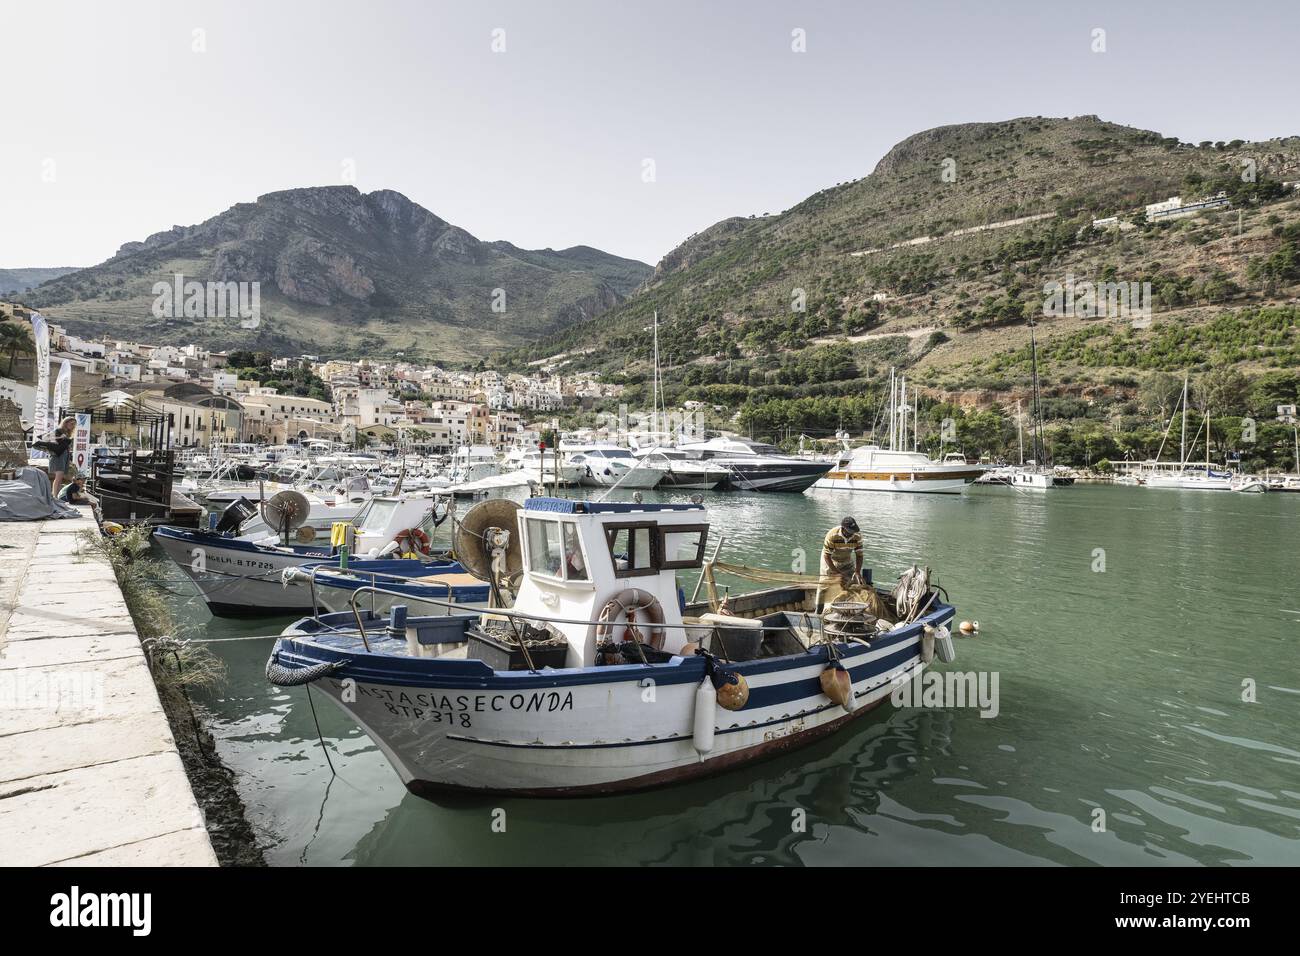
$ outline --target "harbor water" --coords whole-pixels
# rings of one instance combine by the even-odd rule
[[[783,569],[816,568],[822,535],[846,513],[857,516],[878,584],[914,563],[929,565],[964,619],[979,621],[979,635],[956,639],[957,660],[938,670],[982,673],[997,693],[994,707],[882,707],[811,747],[702,781],[627,796],[562,800],[461,796],[430,802],[408,794],[379,750],[324,694],[272,686],[263,676],[270,640],[224,641],[210,645],[229,667],[225,685],[199,698],[271,865],[449,864],[754,865],[891,864],[1020,865],[1296,864],[1300,857],[1300,495],[1162,491],[1131,487],[1078,485],[1042,493],[985,487],[961,496],[831,492],[705,495],[713,534],[726,534],[721,560]],[[200,599],[173,598],[178,616],[194,639],[276,634],[289,618],[236,621],[211,618]],[[176,593],[194,593],[179,569],[171,568]],[[337,776],[332,775],[317,735],[312,703]],[[646,500],[685,499],[651,492]]]

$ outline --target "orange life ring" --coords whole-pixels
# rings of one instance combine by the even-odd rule
[[[429,536],[422,530],[418,528],[411,528],[399,532],[394,539],[403,553],[416,553],[427,555],[431,553]]]
[[[666,633],[663,627],[664,613],[661,604],[652,593],[635,588],[627,588],[612,596],[605,604],[597,618],[596,637],[598,643],[612,638],[616,629],[622,627],[619,642],[630,640],[629,631],[635,628],[641,635],[641,642],[657,650],[662,650],[665,642]],[[637,627],[640,615],[644,615],[643,623],[650,624],[648,636]],[[623,621],[615,619],[618,614],[623,614]]]

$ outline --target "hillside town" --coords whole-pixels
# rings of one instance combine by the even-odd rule
[[[520,444],[537,442],[545,432],[558,428],[557,412],[585,408],[621,394],[622,386],[601,382],[598,373],[554,374],[540,362],[531,374],[457,370],[402,362],[323,360],[318,356],[274,357],[266,353],[212,351],[193,344],[177,346],[80,337],[53,323],[49,327],[50,366],[58,369],[65,361],[71,370],[71,409],[133,404],[166,417],[171,448],[207,450],[219,445],[335,444],[349,447],[400,446],[417,453],[447,454],[464,445],[487,445],[501,451]],[[23,421],[33,421],[36,398],[33,348],[9,343],[0,370],[0,398],[16,403]],[[16,303],[0,303],[0,316],[23,323],[30,321],[30,310]]]

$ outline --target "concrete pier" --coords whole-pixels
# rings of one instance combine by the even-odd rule
[[[0,523],[0,865],[205,865],[216,865],[216,858],[126,605],[109,562],[83,543],[79,533],[96,527],[85,508],[82,519]]]

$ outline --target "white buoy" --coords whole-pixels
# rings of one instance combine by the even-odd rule
[[[717,694],[710,677],[706,675],[701,682],[695,694],[695,706],[693,730],[693,746],[702,757],[713,749],[715,729]]]

